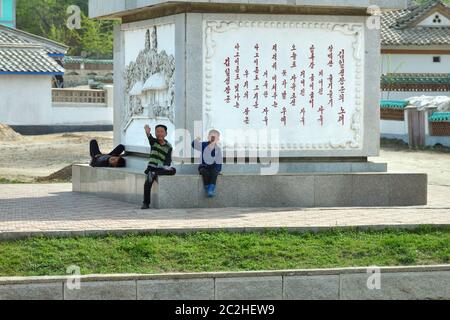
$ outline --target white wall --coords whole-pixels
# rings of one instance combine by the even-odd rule
[[[106,88],[108,90],[107,105],[63,103],[58,103],[52,104],[51,77],[47,76],[17,75],[0,75],[0,123],[11,125],[19,125],[23,126],[32,125],[92,125],[96,124],[101,125],[112,125],[113,121],[113,89],[111,85]]]
[[[108,85],[104,87],[107,92],[106,104],[94,104],[88,103],[84,104],[78,103],[53,103],[51,118],[51,124],[58,125],[113,125],[113,107],[114,103],[113,98],[113,86]]]
[[[450,55],[428,54],[382,54],[382,74],[391,73],[450,73]],[[433,63],[433,56],[441,56],[441,63]]]
[[[83,107],[79,106],[75,107],[69,107],[55,106],[52,113],[51,118],[51,124],[58,125],[112,125],[113,113],[113,108],[109,108],[101,105],[93,106],[87,107]]]
[[[51,101],[51,76],[15,75],[0,75],[0,123],[11,125],[42,125],[50,123],[52,106]]]
[[[407,130],[407,123],[406,121],[388,120],[381,120],[381,133],[384,134],[404,135],[408,133]]]

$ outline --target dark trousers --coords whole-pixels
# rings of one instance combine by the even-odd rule
[[[210,167],[201,167],[199,168],[199,172],[202,176],[204,185],[206,186],[212,184],[216,185],[217,181],[217,176],[218,178],[219,172],[214,168],[216,167],[212,166]]]
[[[90,154],[91,158],[95,158],[97,156],[102,154],[99,148],[99,146],[97,140],[96,141],[95,139],[90,141]],[[115,149],[108,154],[108,155],[115,156],[119,156],[125,151],[125,147],[122,145],[118,145]]]
[[[148,167],[149,173],[147,174],[147,178],[144,185],[144,203],[150,205],[151,201],[151,189],[154,182],[155,181],[156,181],[158,176],[172,176],[176,174],[176,169],[174,168],[170,168],[170,170],[162,168],[154,167],[150,166]]]

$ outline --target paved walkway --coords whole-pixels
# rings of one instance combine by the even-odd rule
[[[429,185],[429,202],[428,206],[384,208],[285,208],[281,209],[263,208],[190,209],[139,210],[139,204],[132,204],[100,198],[84,194],[72,193],[70,184],[19,185],[0,185],[0,238],[7,239],[41,234],[52,235],[83,235],[111,233],[120,233],[126,231],[154,232],[229,229],[227,230],[251,230],[261,228],[285,228],[293,230],[314,230],[322,228],[339,227],[395,226],[412,227],[419,225],[450,225],[450,186]]]

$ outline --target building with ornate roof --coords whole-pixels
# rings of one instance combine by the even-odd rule
[[[61,77],[64,73],[64,68],[59,60],[63,59],[68,47],[62,44],[16,29],[2,25],[0,25],[0,123],[11,125],[38,125],[46,121],[51,112],[52,104],[52,87],[55,77]]]
[[[61,65],[56,62],[64,57],[68,47],[62,44],[16,29],[11,28],[6,26],[0,25],[0,75],[35,75],[39,74],[56,75],[64,75],[64,70]]]
[[[41,134],[58,132],[111,130],[113,114],[112,102],[113,90],[111,86],[105,86],[105,90],[90,90],[86,88],[74,88],[68,89],[54,88],[56,82],[61,80],[65,72],[63,66],[66,61],[65,56],[68,49],[65,45],[16,29],[0,25],[0,123],[9,125],[15,130],[23,134]]]
[[[382,82],[383,99],[402,99],[423,94],[428,95],[448,95],[450,91],[450,6],[439,0],[432,0],[420,5],[412,4],[406,9],[385,11],[382,15]]]
[[[450,6],[439,0],[431,0],[420,5],[410,4],[407,9],[387,11],[382,14],[382,71],[381,86],[382,90],[381,113],[381,136],[385,138],[401,139],[411,146],[438,145],[450,146],[450,113],[447,109],[439,111],[437,107],[429,108],[422,110],[410,104],[413,97],[427,96],[419,99],[428,100],[436,96],[450,96]]]

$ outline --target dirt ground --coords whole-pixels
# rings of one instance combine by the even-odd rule
[[[83,132],[81,133],[68,133],[34,136],[20,136],[20,138],[10,139],[3,139],[0,136],[0,178],[30,182],[34,181],[37,177],[46,177],[74,163],[84,162],[88,163],[90,159],[89,152],[89,141],[94,138],[98,140],[100,147],[103,152],[108,152],[112,149],[113,141],[113,132]]]
[[[446,186],[450,188],[450,152],[442,152],[426,150],[410,150],[407,148],[398,149],[390,147],[381,147],[380,157],[375,157],[369,158],[370,161],[377,162],[384,162],[388,164],[388,172],[419,173],[428,173],[428,183],[432,185]]]
[[[62,173],[63,175],[68,172],[66,167],[74,163],[83,162],[87,163],[90,159],[89,154],[89,141],[94,138],[98,140],[101,150],[107,152],[113,148],[113,132],[95,132],[69,133],[35,136],[24,136],[16,135],[4,129],[0,131],[0,178],[30,182],[40,177],[46,177],[62,169],[66,168]],[[371,157],[370,161],[388,163],[388,171],[393,172],[423,172],[429,174],[429,183],[433,185],[450,186],[450,152],[445,152],[413,150],[403,147],[389,146],[391,147],[382,147],[380,157]]]

